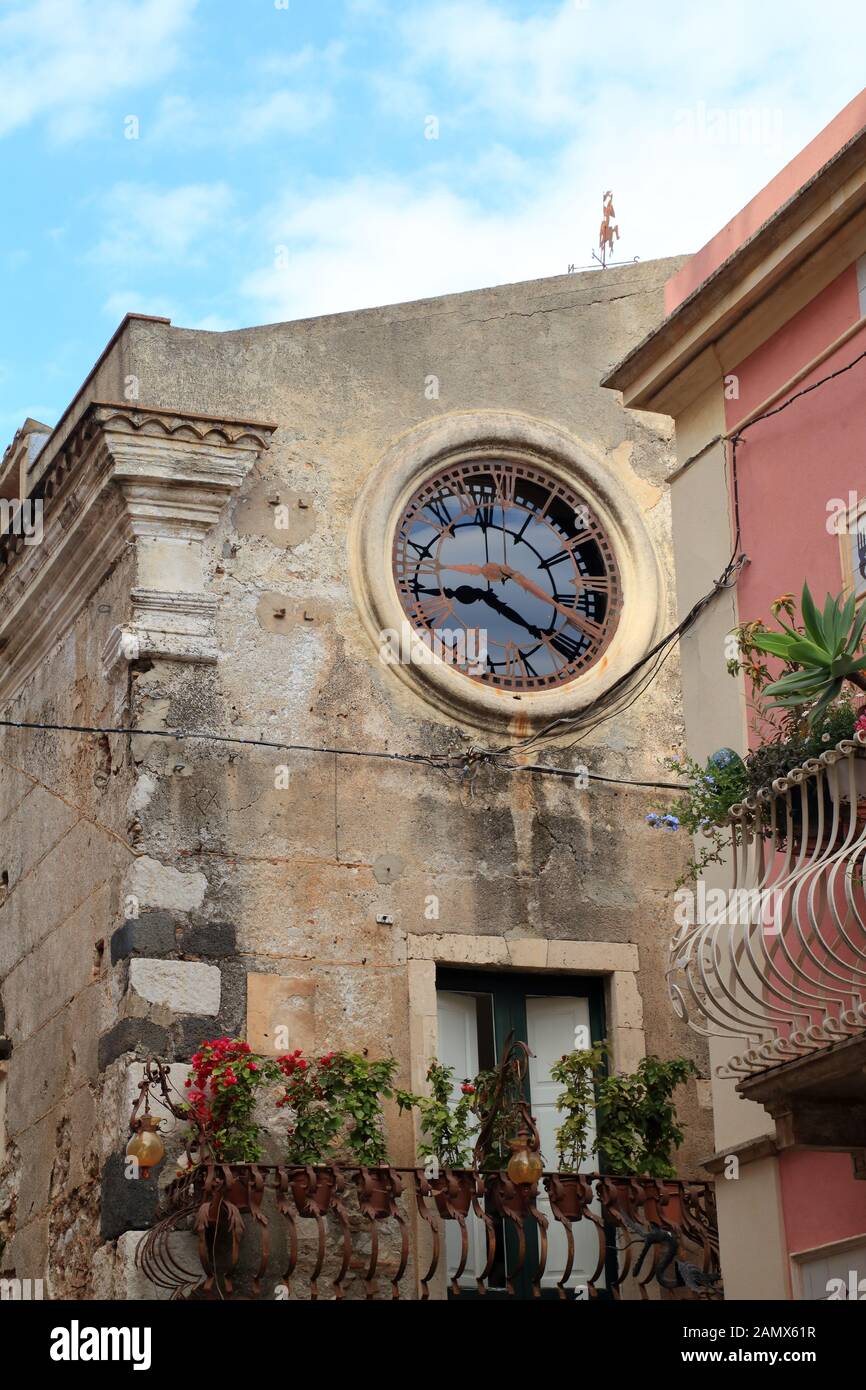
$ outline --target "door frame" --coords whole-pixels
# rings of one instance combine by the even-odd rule
[[[490,994],[493,1000],[493,1025],[495,1058],[498,1065],[510,1034],[528,1045],[527,996],[586,998],[589,1008],[591,1045],[605,1038],[605,1006],[603,980],[599,976],[568,975],[500,969],[470,970],[443,965],[436,968],[436,991],[472,994]],[[526,1301],[533,1296],[532,1287],[539,1263],[538,1228],[533,1218],[527,1218],[524,1227],[526,1251],[523,1267],[514,1280],[514,1297]],[[511,1222],[505,1221],[502,1225],[506,1253],[516,1260],[517,1237]],[[528,1069],[523,1084],[525,1100],[532,1105]],[[555,1288],[541,1290],[541,1298],[559,1299],[560,1293]],[[491,1289],[485,1297],[503,1298],[509,1295]],[[461,1291],[460,1298],[475,1296],[471,1288]]]

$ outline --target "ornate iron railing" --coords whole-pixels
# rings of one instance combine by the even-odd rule
[[[698,1033],[745,1039],[750,1045],[720,1069],[722,1075],[745,1077],[861,1033],[866,1029],[866,898],[863,875],[866,844],[866,738],[859,733],[775,781],[754,798],[732,808],[730,819],[733,872],[733,887],[718,899],[710,891],[672,939],[668,977],[674,1010]]]
[[[460,1256],[450,1273],[451,1293],[460,1294],[469,1250],[468,1224],[473,1216],[484,1225],[487,1263],[474,1279],[475,1292],[487,1294],[497,1249],[497,1221],[512,1229],[515,1249],[503,1294],[511,1294],[526,1259],[530,1221],[537,1233],[537,1259],[533,1260],[532,1295],[541,1296],[547,1256],[549,1219],[538,1209],[539,1186],[514,1185],[505,1173],[483,1174],[473,1170],[445,1170],[432,1179],[422,1169],[305,1167],[207,1163],[176,1179],[166,1190],[164,1215],[142,1240],[136,1260],[151,1282],[176,1298],[262,1298],[421,1297],[447,1291],[443,1272],[444,1232],[450,1223],[460,1232]],[[651,1282],[689,1298],[721,1297],[714,1191],[711,1183],[548,1173],[541,1179],[553,1217],[568,1238],[565,1269],[554,1288],[561,1298],[573,1298],[574,1228],[578,1222],[591,1223],[597,1238],[597,1263],[585,1286],[585,1297],[621,1297],[629,1280],[635,1295],[646,1299]],[[184,1230],[197,1242],[199,1269],[190,1269],[176,1245]],[[418,1216],[416,1230],[410,1231],[412,1209]]]

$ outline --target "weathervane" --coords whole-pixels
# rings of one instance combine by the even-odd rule
[[[599,247],[600,255],[593,251],[593,259],[600,263],[602,268],[606,268],[608,254],[612,255],[613,250],[614,238],[618,240],[620,236],[618,224],[612,224],[612,219],[615,215],[612,190],[603,193],[603,217],[600,225],[599,236]]]

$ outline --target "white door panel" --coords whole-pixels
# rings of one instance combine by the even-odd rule
[[[460,1086],[465,1078],[473,1079],[479,1071],[477,1001],[473,995],[440,990],[437,995],[438,1031],[438,1061],[454,1069],[454,1085],[452,1091],[452,1100],[457,1101],[461,1095]],[[475,1289],[475,1278],[485,1269],[487,1254],[485,1228],[480,1218],[471,1213],[466,1223],[469,1240],[469,1249],[466,1267],[460,1281],[461,1287]],[[460,1226],[454,1221],[446,1221],[445,1226],[447,1268],[449,1281],[459,1265],[461,1248]]]
[[[555,1109],[562,1087],[550,1078],[551,1067],[565,1054],[590,1044],[589,1000],[577,997],[531,996],[526,998],[527,1038],[530,1050],[529,1076],[532,1114],[536,1119],[546,1170],[557,1170],[557,1159],[555,1135],[563,1116]],[[538,1202],[539,1209],[548,1219],[548,1258],[542,1283],[544,1287],[554,1286],[564,1274],[567,1257],[567,1239],[564,1228],[554,1219],[546,1193],[541,1189]],[[595,1270],[598,1254],[598,1240],[595,1227],[586,1219],[572,1225],[575,1244],[575,1256],[569,1287],[585,1284]],[[585,1172],[596,1168],[596,1156],[592,1152],[583,1166]],[[595,1137],[594,1122],[590,1130],[591,1142]]]

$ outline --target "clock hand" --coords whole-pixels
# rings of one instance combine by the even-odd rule
[[[454,566],[447,567],[461,572],[479,575],[492,581],[508,578],[512,580],[526,591],[556,609],[565,619],[568,624],[579,631],[583,635],[596,636],[597,632],[594,626],[573,610],[560,603],[541,587],[510,566],[491,563],[481,566],[476,565]]]
[[[455,589],[443,587],[437,590],[416,586],[417,592],[454,600],[467,605],[482,601],[502,616],[522,627],[539,641],[543,635],[541,629],[525,620],[517,611],[498,597],[493,591],[475,588],[468,585],[462,585]],[[454,567],[464,571],[473,572],[481,567]]]

